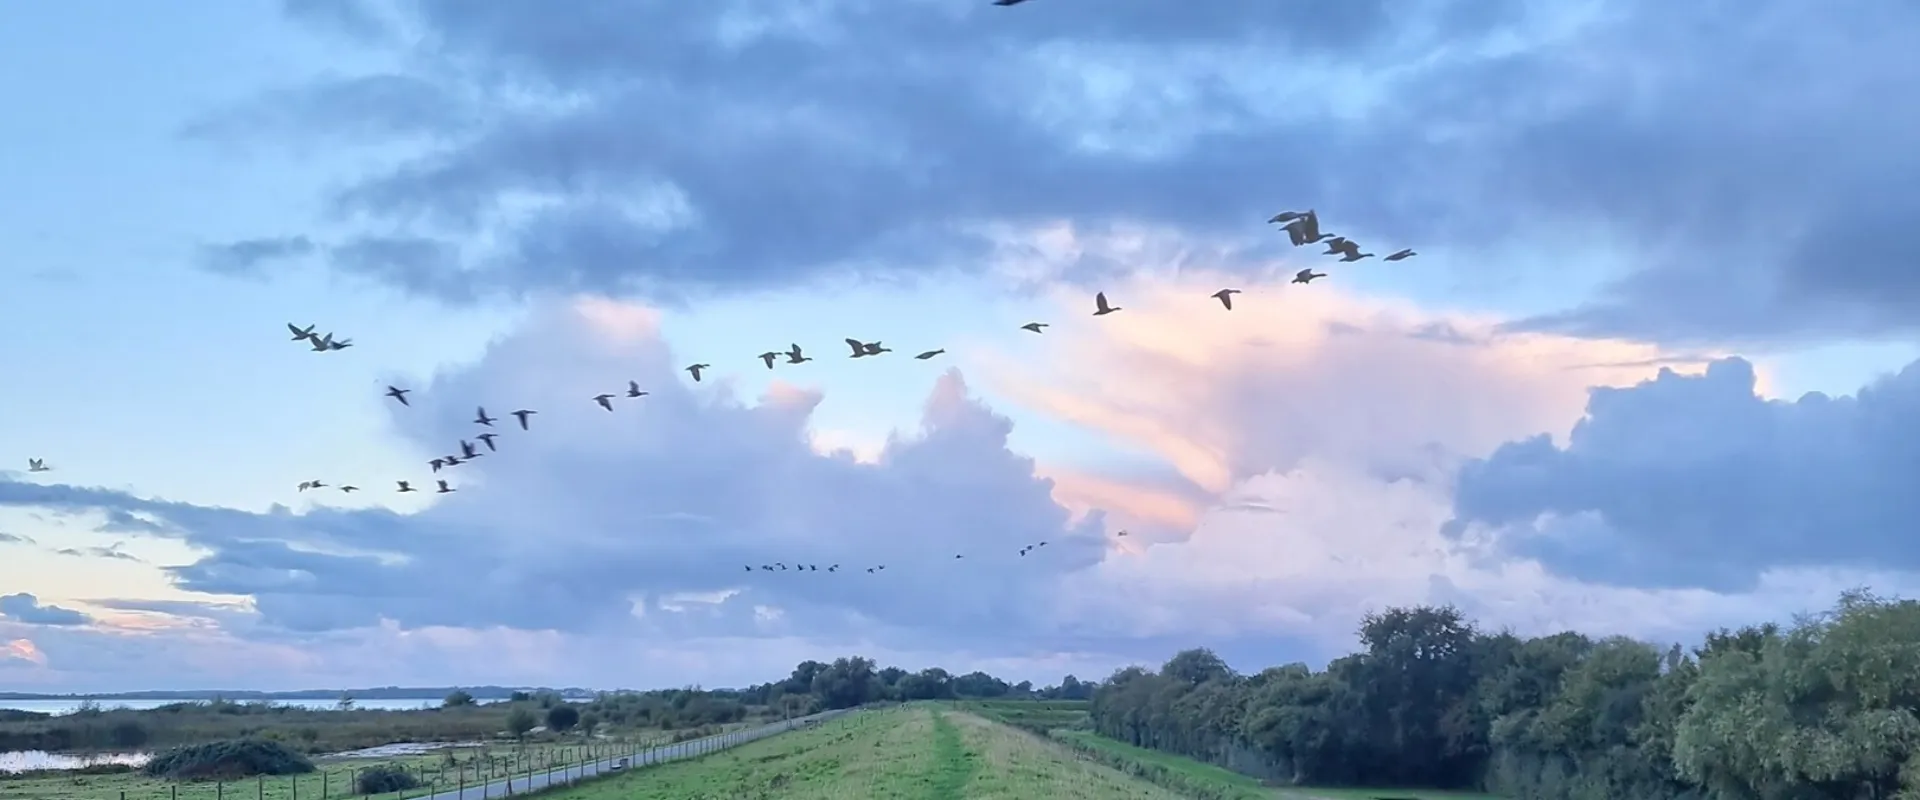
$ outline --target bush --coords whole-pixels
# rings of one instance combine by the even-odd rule
[[[372,795],[409,790],[419,786],[419,782],[414,775],[403,767],[398,765],[377,765],[360,770],[354,786],[358,794]]]
[[[316,768],[307,757],[278,743],[257,739],[241,739],[178,747],[156,756],[145,765],[142,771],[148,776],[178,779],[230,779],[262,775],[287,775],[313,772]]]

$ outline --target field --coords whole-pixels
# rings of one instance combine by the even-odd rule
[[[1500,800],[1492,795],[1419,789],[1359,788],[1268,787],[1251,777],[1180,756],[1134,746],[1081,730],[1055,730],[1053,736],[1101,762],[1146,781],[1175,789],[1185,795],[1223,800],[1418,800]]]
[[[588,760],[588,748],[582,744],[515,747],[511,744],[485,748],[451,748],[431,754],[368,759],[328,760],[317,763],[318,772],[297,776],[268,777],[217,784],[210,782],[176,782],[142,777],[137,773],[99,774],[59,773],[0,778],[0,800],[152,800],[213,800],[217,798],[285,800],[349,796],[355,772],[370,766],[386,764],[403,765],[429,785],[444,789],[473,784],[512,773],[520,774]],[[631,751],[637,745],[604,743],[593,745],[596,752]],[[412,797],[428,793],[428,787],[398,797]],[[381,800],[397,797],[390,793]]]
[[[1180,796],[1079,758],[1061,745],[956,709],[928,704],[912,704],[886,710],[855,713],[812,729],[779,736],[697,760],[669,764],[542,795],[543,800],[773,800],[842,800],[846,798],[910,800],[1029,800],[1041,797],[1075,800],[1175,800]]]
[[[1054,729],[1071,729],[1087,727],[1089,702],[1084,700],[979,700],[958,702],[957,706],[966,711],[1011,726],[1043,735]]]

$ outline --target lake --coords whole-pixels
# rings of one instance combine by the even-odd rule
[[[86,698],[63,698],[42,700],[0,700],[0,708],[47,713],[58,715],[74,712]],[[439,707],[443,698],[356,699],[353,703],[358,710],[416,710],[427,707]],[[94,701],[103,709],[120,708],[142,710],[180,702],[193,702],[174,699],[106,699]],[[324,710],[337,708],[338,698],[313,699],[272,700],[274,704],[279,705]]]

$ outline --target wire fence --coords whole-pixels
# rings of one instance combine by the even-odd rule
[[[808,727],[845,714],[848,710],[837,710],[679,742],[664,744],[611,742],[561,746],[519,748],[458,763],[385,765],[387,769],[404,770],[419,785],[409,789],[367,794],[358,793],[360,774],[379,765],[337,769],[292,776],[264,776],[238,781],[154,782],[97,793],[85,789],[61,791],[59,797],[77,800],[332,800],[339,797],[360,800],[493,800],[566,785],[601,775],[702,756],[799,728]]]

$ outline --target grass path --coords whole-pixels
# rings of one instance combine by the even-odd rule
[[[958,730],[961,745],[976,756],[977,767],[958,796],[967,800],[1033,800],[1038,797],[1053,800],[1180,800],[1184,796],[1123,774],[1111,768],[1084,760],[1058,743],[969,713],[955,713],[948,715]]]
[[[980,770],[980,756],[964,747],[959,729],[940,711],[933,709],[928,711],[933,719],[932,747],[935,770],[932,776],[928,800],[964,800],[963,790]]]

